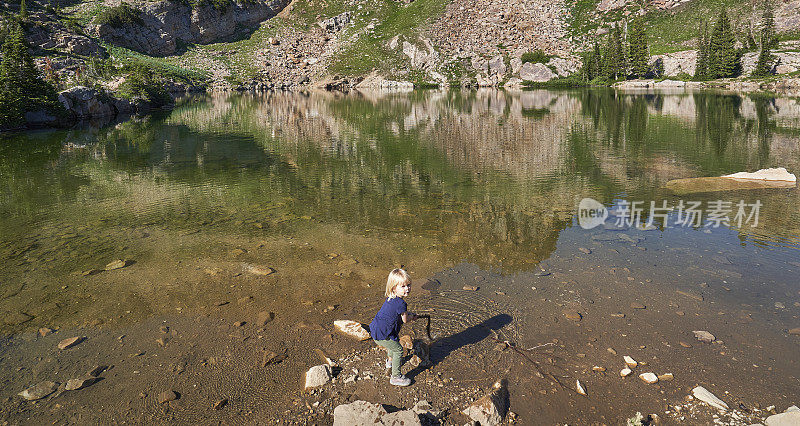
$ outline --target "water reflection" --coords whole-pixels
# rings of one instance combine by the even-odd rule
[[[508,92],[485,90],[440,92],[333,94],[212,95],[187,101],[163,116],[138,118],[107,127],[9,136],[0,145],[2,247],[7,255],[26,245],[58,234],[38,231],[45,223],[64,230],[72,223],[94,228],[156,223],[181,229],[212,223],[229,225],[224,232],[244,232],[232,224],[267,223],[260,234],[291,234],[300,228],[299,216],[341,225],[351,232],[427,236],[448,259],[513,269],[528,269],[551,254],[563,229],[573,226],[576,202],[587,195],[609,205],[616,199],[675,200],[662,186],[669,179],[719,174],[777,166],[800,172],[800,105],[797,100],[709,93],[675,94],[626,94],[609,90]],[[760,227],[741,230],[743,240],[755,238],[762,243],[796,247],[800,233],[797,190],[704,195],[705,199],[761,199],[764,205]],[[77,249],[86,257],[94,255],[90,244]]]

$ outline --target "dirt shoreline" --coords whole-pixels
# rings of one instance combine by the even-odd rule
[[[800,366],[793,356],[800,338],[785,331],[797,318],[796,309],[774,316],[767,308],[736,303],[737,287],[728,289],[713,274],[733,267],[683,271],[681,278],[661,276],[645,266],[656,247],[599,242],[585,251],[567,241],[537,271],[505,275],[463,263],[431,275],[436,285],[415,286],[409,299],[411,309],[433,315],[433,332],[444,337],[432,350],[435,367],[410,373],[415,382],[409,389],[394,388],[386,381],[382,354],[370,341],[358,342],[333,331],[332,320],[347,319],[368,322],[380,303],[380,286],[344,291],[340,300],[311,297],[296,305],[287,300],[267,307],[258,301],[213,298],[204,310],[154,316],[133,323],[61,329],[43,338],[31,331],[4,337],[0,351],[3,367],[0,375],[3,424],[40,424],[45,422],[162,424],[229,423],[331,424],[334,406],[360,399],[408,409],[418,400],[427,400],[436,409],[447,413],[443,424],[463,424],[468,420],[459,412],[486,392],[497,379],[509,380],[510,406],[518,424],[620,424],[637,413],[656,414],[667,423],[713,423],[716,410],[684,399],[700,384],[731,405],[740,418],[720,417],[727,425],[762,421],[771,405],[777,413],[798,402]],[[80,390],[56,393],[38,402],[25,401],[15,394],[42,380],[61,382],[84,373],[97,365],[111,365],[99,382]],[[341,366],[335,381],[314,392],[302,391],[302,373],[311,366],[321,364],[318,348]],[[640,254],[625,265],[598,255],[606,250],[636,253],[647,247],[647,256]],[[674,380],[649,386],[635,376],[646,371],[674,374]],[[493,339],[487,325],[521,350],[532,348],[529,360]],[[626,354],[641,362],[629,378],[618,377]],[[86,340],[73,348],[58,351],[57,342],[71,336],[87,336]],[[716,336],[716,343],[704,344],[693,337],[693,330],[708,330]],[[264,354],[271,351],[287,355],[279,364],[262,366]],[[255,323],[258,311],[273,310],[276,318],[262,327]],[[171,389],[180,395],[176,401],[158,404],[158,394]],[[574,392],[575,379],[585,384],[588,397]],[[568,313],[580,313],[580,321],[566,319]],[[225,398],[227,405],[217,410],[212,407]],[[478,291],[463,290],[464,286],[478,286]],[[704,286],[693,283],[705,275]],[[605,367],[605,372],[592,371],[594,366]],[[688,405],[677,413],[675,406]]]

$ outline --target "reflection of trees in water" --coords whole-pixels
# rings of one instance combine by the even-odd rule
[[[142,191],[136,208],[148,209],[148,203],[174,204],[160,211],[161,220],[208,220],[221,213],[256,222],[273,202],[285,202],[283,215],[310,216],[357,230],[376,229],[408,235],[427,235],[439,241],[438,247],[454,260],[465,258],[488,265],[524,265],[536,262],[553,250],[560,230],[570,223],[577,197],[591,196],[608,203],[617,193],[646,200],[663,196],[660,187],[667,179],[715,174],[774,163],[774,156],[797,151],[797,142],[774,136],[776,103],[768,98],[749,102],[714,95],[670,96],[655,94],[625,94],[604,90],[553,92],[539,90],[511,94],[502,91],[446,92],[417,92],[410,94],[367,93],[358,95],[269,93],[264,95],[212,96],[207,102],[182,104],[165,119],[134,120],[90,133],[95,144],[80,152],[59,154],[72,162],[66,169],[97,170],[77,185],[99,186],[114,173],[140,177],[121,182],[129,192]],[[34,195],[16,191],[36,209]],[[694,125],[686,125],[686,111],[691,108]],[[13,174],[33,173],[11,168]],[[674,110],[680,118],[661,112]],[[181,202],[169,200],[181,193]]]

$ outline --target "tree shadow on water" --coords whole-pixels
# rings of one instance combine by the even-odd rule
[[[453,352],[462,347],[478,343],[487,338],[493,336],[491,331],[496,331],[512,322],[512,317],[507,314],[498,314],[479,323],[454,334],[440,338],[435,340],[430,349],[430,356],[431,364],[427,365],[419,365],[405,375],[412,379],[423,371],[438,364],[446,358]]]

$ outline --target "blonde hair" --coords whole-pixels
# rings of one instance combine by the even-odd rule
[[[406,271],[400,268],[397,268],[392,270],[389,274],[387,281],[385,292],[385,296],[390,299],[396,297],[394,293],[395,287],[401,284],[405,284],[410,285],[411,281],[410,277]]]

